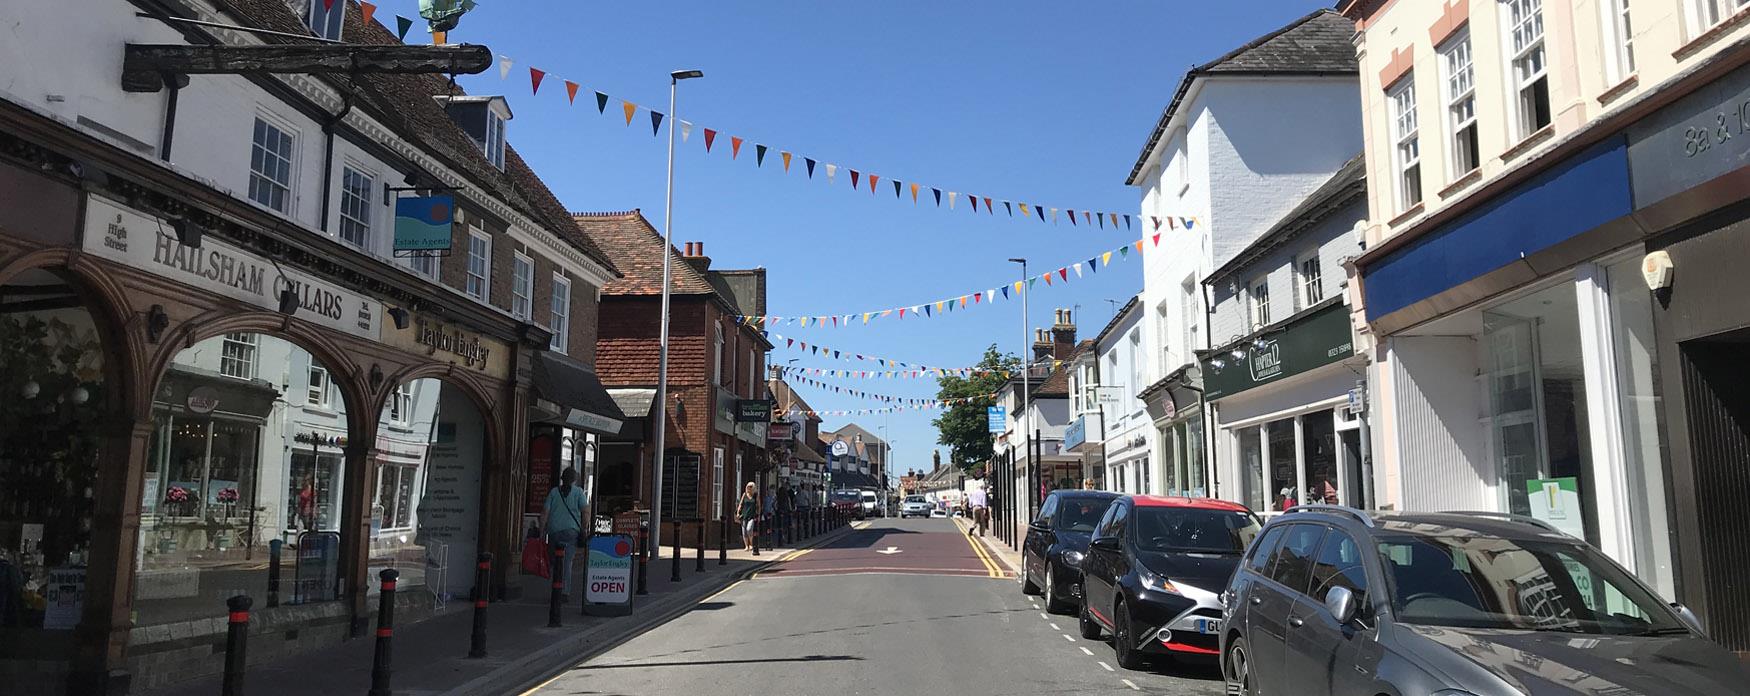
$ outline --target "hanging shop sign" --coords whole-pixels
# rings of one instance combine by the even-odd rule
[[[407,251],[426,252],[440,251],[445,253],[451,249],[453,220],[455,207],[453,197],[448,195],[406,197],[397,199],[396,206],[393,249],[397,252]]]
[[[184,246],[176,239],[171,223],[97,196],[87,196],[82,244],[85,250],[96,255],[206,291],[278,312],[282,290],[290,289],[300,302],[294,316],[298,319],[375,341],[380,338],[381,305],[372,299],[295,268],[290,268],[207,235],[198,248]]]
[[[785,441],[793,439],[797,431],[797,424],[793,422],[769,423],[767,430],[767,441]]]
[[[774,400],[748,399],[737,400],[735,418],[737,423],[770,423],[775,404]]]
[[[510,374],[509,362],[510,350],[506,343],[434,318],[415,315],[406,329],[397,329],[391,324],[383,329],[383,343],[408,351],[432,357],[500,379],[507,379]]]
[[[1281,380],[1350,357],[1353,353],[1353,342],[1347,306],[1337,301],[1287,325],[1282,331],[1242,344],[1243,357],[1236,357],[1229,351],[1216,352],[1203,359],[1202,366],[1206,398],[1213,399],[1234,395],[1261,385]]]
[[[212,413],[220,404],[220,399],[216,390],[207,386],[200,386],[190,390],[186,399],[186,404],[190,412],[203,415]]]
[[[1006,431],[1006,424],[1007,416],[1006,407],[1002,406],[991,406],[987,408],[987,419],[988,431],[994,433]]]
[[[1644,208],[1675,194],[1687,191],[1724,174],[1744,167],[1750,156],[1750,67],[1741,67],[1721,79],[1682,98],[1628,129],[1629,171],[1636,209]]]

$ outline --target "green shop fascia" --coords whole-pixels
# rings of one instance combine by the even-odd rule
[[[1353,356],[1353,338],[1347,305],[1332,297],[1324,306],[1204,354],[1201,359],[1206,400],[1214,400],[1235,395],[1257,387],[1280,381]]]

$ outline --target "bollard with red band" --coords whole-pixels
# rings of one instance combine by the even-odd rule
[[[396,584],[399,574],[396,569],[383,569],[379,574],[381,585],[378,622],[369,696],[391,696],[392,652],[393,621]]]
[[[548,627],[555,628],[563,626],[561,618],[563,599],[562,594],[565,588],[564,578],[567,559],[565,553],[565,545],[554,543],[552,547],[552,561],[550,571],[552,578],[552,586],[550,598],[550,607]]]
[[[491,553],[483,552],[477,556],[477,567],[473,591],[474,611],[469,658],[486,658],[486,611],[488,604],[488,590],[490,582]]]
[[[222,696],[242,696],[246,664],[247,630],[252,602],[250,596],[238,595],[228,599],[229,620],[222,690]]]

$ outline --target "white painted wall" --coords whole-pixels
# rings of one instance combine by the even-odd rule
[[[1384,438],[1396,448],[1397,462],[1395,473],[1376,466],[1376,477],[1383,472],[1397,474],[1401,510],[1490,510],[1498,507],[1493,466],[1488,454],[1487,431],[1481,421],[1487,412],[1476,380],[1480,350],[1474,337],[1421,337],[1399,336],[1387,339],[1386,352],[1392,376],[1393,407],[1384,420],[1389,431]]]
[[[1323,299],[1342,295],[1346,274],[1341,262],[1346,258],[1359,255],[1361,248],[1351,232],[1355,222],[1364,218],[1366,213],[1365,201],[1358,201],[1324,220],[1289,243],[1216,283],[1209,289],[1215,311],[1211,318],[1213,345],[1221,346],[1256,329],[1247,322],[1249,297],[1246,292],[1252,281],[1267,275],[1271,305],[1271,323],[1281,322],[1306,308],[1297,271],[1301,260],[1313,254],[1319,256]]]

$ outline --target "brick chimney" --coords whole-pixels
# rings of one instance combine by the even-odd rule
[[[1069,360],[1076,344],[1076,327],[1074,323],[1071,309],[1056,309],[1055,314],[1055,322],[1051,330],[1052,346],[1052,356],[1059,360]]]
[[[1055,347],[1046,329],[1035,329],[1035,340],[1032,347],[1032,362],[1036,365],[1044,361],[1048,370],[1049,362],[1055,355]]]
[[[687,242],[683,252],[683,257],[697,272],[706,273],[709,269],[711,258],[705,255],[703,242]]]

